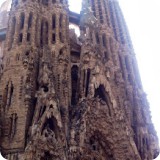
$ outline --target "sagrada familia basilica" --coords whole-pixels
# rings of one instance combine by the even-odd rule
[[[77,14],[69,10],[68,0],[11,0],[6,0],[0,9],[0,150],[3,156],[9,160],[154,160],[159,154],[158,139],[151,118],[149,106],[147,99],[142,86],[138,70],[136,58],[123,16],[117,0],[83,0],[81,13]],[[77,35],[71,25],[78,29],[80,33]],[[11,8],[9,12],[8,7],[11,2]]]

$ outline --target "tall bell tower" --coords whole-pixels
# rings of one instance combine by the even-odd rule
[[[68,0],[13,0],[9,18],[4,50],[3,64],[1,64],[0,81],[0,148],[3,156],[9,160],[118,160],[151,160],[157,157],[159,153],[158,139],[153,125],[151,119],[148,102],[142,86],[138,71],[136,59],[126,25],[117,0],[82,0],[82,10],[79,15],[68,10]],[[80,35],[78,38],[74,30],[69,28],[70,23],[80,29]]]
[[[31,124],[31,119],[34,109],[35,100],[34,95],[37,87],[36,82],[38,71],[37,69],[38,65],[38,49],[36,45],[36,27],[38,19],[38,15],[39,11],[38,7],[33,8],[37,6],[38,2],[32,1],[29,3],[26,1],[13,0],[9,18],[8,29],[6,37],[6,41],[4,53],[3,66],[3,71],[1,79],[1,85],[0,90],[2,98],[1,109],[2,125],[1,142],[1,146],[5,154],[10,154],[9,158],[17,155],[15,154],[25,149],[27,133]]]

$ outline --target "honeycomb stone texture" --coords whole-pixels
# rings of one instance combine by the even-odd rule
[[[151,160],[156,158],[159,154],[159,148],[157,135],[151,120],[149,105],[145,94],[143,90],[138,70],[136,58],[123,16],[117,0],[83,0],[81,13],[79,14],[69,11],[67,0],[12,0],[11,10],[7,12],[10,1],[7,0],[2,6],[0,10],[0,150],[3,156],[9,160]],[[70,24],[79,29],[80,36],[77,36],[74,29],[69,28]]]

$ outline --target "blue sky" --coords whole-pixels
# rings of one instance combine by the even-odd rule
[[[157,131],[159,138],[160,136],[160,0],[119,0],[120,5],[124,14],[130,33],[131,37],[134,47],[138,62],[142,81],[144,88],[144,89],[148,96],[148,100],[149,100],[154,124]],[[72,11],[79,12],[81,8],[81,0],[69,0],[70,2],[70,8]],[[2,4],[1,3],[5,0],[0,0],[0,5]],[[155,159],[160,160],[160,158]]]

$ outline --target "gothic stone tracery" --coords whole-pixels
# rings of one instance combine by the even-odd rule
[[[0,29],[0,93],[0,148],[3,156],[9,160],[118,160],[153,160],[159,155],[158,139],[152,123],[147,99],[142,87],[137,67],[136,60],[125,22],[117,1],[115,0],[83,0],[82,5],[82,10],[80,15],[69,11],[67,0],[12,0],[12,5],[8,22],[8,28]],[[69,29],[69,24],[73,24],[80,29],[80,37],[76,35],[74,29]],[[6,39],[5,32],[7,30]]]

